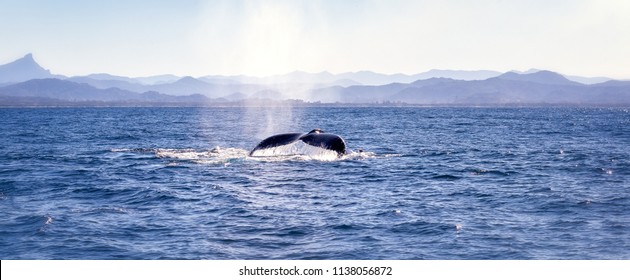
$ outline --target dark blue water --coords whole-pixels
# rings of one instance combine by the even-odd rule
[[[0,259],[630,259],[630,112],[625,108],[41,108],[37,109],[0,109]],[[337,161],[320,161],[297,157],[270,159],[248,158],[246,152],[272,133],[309,131],[316,127],[343,136],[353,153]]]

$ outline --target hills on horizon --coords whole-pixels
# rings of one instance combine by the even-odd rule
[[[206,76],[198,77],[167,75],[133,78],[102,73],[83,76],[67,77],[53,74],[39,65],[30,53],[22,58],[4,65],[0,65],[0,106],[39,106],[85,102],[199,105],[208,105],[213,103],[240,102],[251,100],[299,100],[303,102],[344,103],[391,103],[460,105],[501,104],[630,104],[630,81],[617,81],[601,77],[592,78],[564,76],[558,73],[544,70],[532,70],[525,72],[512,71],[505,73],[483,70],[478,71],[434,70],[413,75],[397,74],[388,75],[367,71],[333,74],[328,72],[312,73],[297,71],[284,75],[265,77],[235,76]]]

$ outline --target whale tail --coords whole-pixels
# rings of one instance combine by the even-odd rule
[[[339,136],[334,134],[326,133],[320,129],[314,129],[307,134],[295,133],[290,133],[275,135],[267,138],[260,142],[249,154],[251,156],[278,156],[287,155],[306,154],[311,153],[315,150],[320,149],[327,151],[332,151],[336,152],[338,157],[346,154],[346,145],[344,140]]]

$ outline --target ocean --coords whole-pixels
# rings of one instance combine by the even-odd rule
[[[533,107],[529,108],[421,107],[257,107],[248,108],[0,108],[0,259],[449,259],[630,259],[630,112],[628,108]],[[344,137],[350,153],[336,160],[322,160],[301,156],[254,158],[247,154],[259,141],[276,133],[307,132],[316,128]]]

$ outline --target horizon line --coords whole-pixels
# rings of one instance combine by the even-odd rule
[[[601,75],[589,76],[585,76],[577,74],[566,74],[560,71],[549,69],[543,69],[535,67],[531,67],[525,71],[514,69],[506,71],[487,69],[470,69],[438,68],[432,68],[428,70],[410,73],[404,72],[382,72],[374,70],[353,70],[338,72],[334,72],[329,70],[313,71],[302,70],[298,69],[286,72],[266,75],[261,75],[242,73],[235,73],[207,74],[199,75],[166,73],[147,75],[133,75],[115,74],[108,72],[93,72],[86,74],[71,75],[53,72],[51,68],[47,68],[41,65],[36,61],[32,52],[29,52],[24,55],[0,65],[3,66],[17,61],[29,57],[38,65],[53,75],[63,76],[67,78],[80,77],[84,77],[92,75],[108,75],[118,77],[129,78],[133,79],[140,78],[147,78],[161,76],[174,76],[179,78],[190,77],[194,78],[213,77],[242,77],[262,79],[267,79],[294,74],[308,74],[312,75],[323,74],[337,75],[350,74],[358,74],[363,72],[382,75],[391,76],[401,75],[404,76],[412,76],[430,73],[436,71],[469,72],[494,72],[500,75],[508,73],[527,74],[535,73],[543,71],[549,71],[561,75],[566,78],[573,77],[591,79],[604,79],[622,81],[630,81],[630,77],[620,78],[615,78],[608,76]]]

